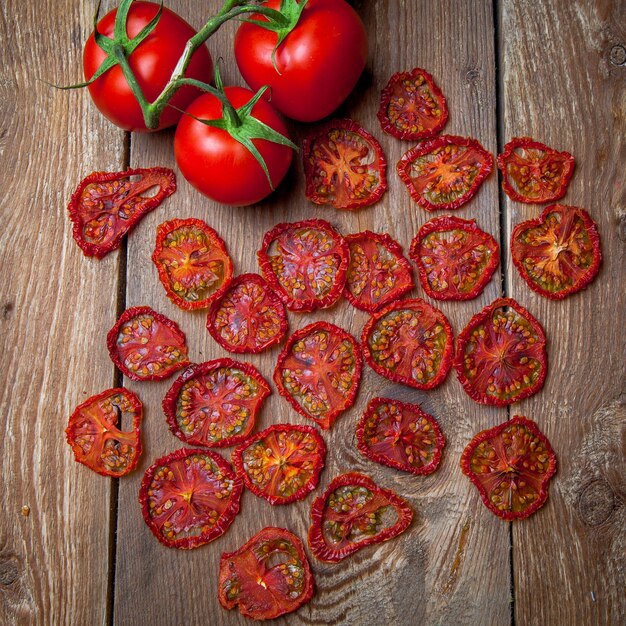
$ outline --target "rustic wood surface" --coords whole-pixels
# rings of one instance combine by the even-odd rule
[[[269,200],[244,210],[220,206],[204,198],[178,175],[178,192],[142,221],[121,250],[100,261],[85,258],[73,241],[65,207],[73,189],[91,171],[160,165],[174,167],[171,130],[153,135],[126,135],[101,118],[85,93],[54,92],[39,77],[68,84],[80,78],[80,53],[91,26],[91,3],[10,0],[0,5],[0,140],[2,197],[0,324],[4,359],[0,405],[5,422],[0,454],[3,479],[0,527],[0,624],[245,624],[245,619],[220,607],[215,594],[220,553],[234,550],[265,525],[283,526],[305,538],[312,499],[337,475],[354,468],[408,498],[417,513],[411,527],[397,539],[362,551],[338,565],[322,564],[311,557],[317,588],[312,601],[280,624],[612,624],[624,619],[624,529],[626,488],[624,482],[624,246],[626,231],[623,162],[626,13],[620,1],[568,2],[386,0],[353,2],[368,28],[370,52],[364,77],[337,115],[354,117],[380,140],[388,160],[389,191],[378,205],[354,214],[316,207],[304,199],[302,166],[297,158],[287,180]],[[474,219],[501,242],[506,264],[476,301],[439,304],[457,333],[472,315],[501,294],[513,295],[543,323],[549,339],[550,372],[543,392],[509,409],[488,408],[469,400],[452,374],[439,389],[423,393],[386,381],[366,367],[357,403],[324,435],[329,451],[320,487],[301,503],[276,508],[246,491],[239,516],[225,535],[209,545],[186,553],[161,547],[144,524],[136,498],[143,471],[158,457],[182,446],[168,431],[160,404],[172,380],[159,383],[123,382],[145,402],[144,453],[137,471],[119,481],[100,477],[74,462],[62,432],[74,405],[122,380],[109,362],[104,337],[122,308],[145,303],[177,321],[186,334],[193,362],[227,355],[205,331],[205,312],[183,313],[168,301],[150,259],[158,223],[176,217],[199,217],[217,229],[226,242],[238,273],[258,270],[255,253],[263,233],[277,223],[321,216],[346,234],[367,229],[389,233],[406,249],[420,225],[432,216],[413,204],[394,170],[397,159],[412,145],[383,135],[375,116],[379,92],[392,72],[417,66],[429,69],[446,95],[451,112],[446,132],[474,136],[494,155],[511,136],[526,134],[574,154],[578,165],[564,202],[585,207],[599,224],[604,260],[599,278],[584,292],[561,302],[550,302],[531,291],[512,268],[507,241],[513,225],[541,211],[506,199],[494,173],[458,216]],[[535,418],[556,449],[560,464],[546,506],[524,523],[508,524],[491,515],[458,468],[459,455],[475,431],[498,424],[514,413]],[[440,469],[430,477],[411,477],[363,459],[355,448],[355,425],[369,399],[377,394],[419,403],[440,421],[448,442]],[[368,316],[343,301],[328,311],[288,315],[291,331],[318,319],[332,321],[358,337]],[[226,82],[240,83],[230,47],[235,25],[226,25],[208,44],[214,58],[223,56]],[[257,429],[279,422],[310,423],[291,409],[275,390],[264,406]],[[166,3],[198,28],[219,1],[172,0]],[[248,359],[270,380],[279,347]],[[307,127],[291,123],[293,139],[300,141]]]

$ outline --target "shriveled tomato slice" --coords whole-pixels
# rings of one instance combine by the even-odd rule
[[[165,396],[162,404],[170,429],[174,435],[188,444],[210,447],[228,447],[242,442],[253,429],[257,415],[265,399],[270,393],[270,388],[258,370],[248,363],[240,363],[227,357],[190,366],[179,376]]]
[[[152,258],[168,297],[173,303],[185,310],[194,310],[208,307],[210,303],[224,293],[232,279],[233,266],[223,241],[214,229],[201,220],[193,218],[171,220],[160,225],[157,230],[156,246]]]
[[[394,73],[381,93],[380,107],[377,115],[383,130],[394,137],[404,140],[422,140],[432,137],[442,130],[448,119],[448,110],[445,97],[434,81],[433,77],[425,69],[415,68],[411,71]]]
[[[141,484],[139,499],[146,524],[157,539],[166,546],[182,549],[191,549],[208,543],[225,533],[238,512],[243,484],[230,465],[218,454],[208,450],[190,449],[180,449],[157,460],[146,472]]]
[[[556,456],[547,438],[540,431],[535,422],[523,416],[514,416],[512,419],[494,428],[479,432],[466,447],[462,455],[460,463],[463,473],[468,476],[477,488],[484,503],[494,514],[503,519],[510,520],[527,518],[543,505],[547,499],[549,481],[556,471]]]
[[[354,404],[362,372],[362,358],[358,344],[350,334],[335,325],[325,322],[316,322],[305,327],[294,333],[288,340],[279,356],[274,373],[274,380],[279,391],[300,414],[314,420],[322,429],[329,429],[340,414]]]
[[[478,402],[498,406],[504,406],[531,396],[543,387],[547,371],[546,337],[540,323],[524,308],[511,298],[499,298],[472,317],[468,324],[458,336],[454,364],[459,379],[468,395]]]
[[[524,203],[535,204],[556,201],[564,196],[575,165],[574,157],[567,152],[559,152],[539,142],[527,137],[513,139],[505,145],[503,153],[498,156],[497,163],[503,177],[502,184],[503,189],[511,199]]]
[[[417,263],[420,282],[426,293],[434,299],[459,301],[473,299],[481,293],[491,278],[499,263],[499,245],[493,237],[479,228],[474,220],[466,220],[451,216],[442,216],[426,222],[412,241],[409,256]]]
[[[70,218],[73,223],[73,237],[86,256],[102,258],[118,247],[123,237],[133,229],[143,216],[160,205],[162,201],[176,191],[176,179],[173,171],[166,168],[157,167],[146,169],[131,169],[121,172],[95,172],[86,177],[79,185],[73,194],[68,207]]]
[[[135,394],[125,388],[113,388],[91,397],[76,408],[70,417],[66,431],[67,440],[75,455],[75,459],[101,475],[118,477],[130,473],[136,466],[142,449],[139,433],[139,429],[142,417],[142,404]],[[118,427],[122,419],[126,422],[132,419],[132,431],[121,431]]]
[[[367,546],[383,542],[396,536],[405,530],[412,522],[413,512],[408,503],[392,491],[380,487],[367,476],[353,472],[336,477],[330,484],[324,493],[314,501],[311,512],[312,524],[309,531],[308,540],[310,548],[317,559],[327,562],[338,562]]]
[[[584,289],[598,274],[602,259],[600,245],[600,239],[596,224],[584,209],[565,205],[555,204],[546,207],[539,218],[520,223],[514,228],[511,239],[511,250],[514,263],[522,277],[533,290],[546,297],[557,300]]]
[[[457,209],[469,201],[475,194],[485,178],[490,174],[493,168],[493,158],[476,139],[448,135],[443,135],[421,143],[407,152],[397,164],[397,172],[408,189],[411,196],[422,208],[431,211],[444,209],[448,210]]]
[[[341,295],[345,282],[349,258],[348,247],[343,237],[325,220],[314,220],[279,224],[265,235],[262,248],[257,254],[261,270],[268,283],[276,292],[290,311],[310,311],[331,306]]]
[[[233,451],[232,460],[238,475],[242,477],[246,487],[256,495],[269,501],[272,505],[285,504],[304,499],[317,486],[326,455],[326,447],[322,438],[314,427],[289,424],[275,424],[245,441]]]
[[[365,231],[360,233],[346,236],[350,254],[346,283],[343,294],[356,308],[372,313],[389,303],[400,298],[413,288],[413,281],[411,267],[403,255],[401,246],[388,235]]]
[[[241,275],[235,278],[225,293],[212,303],[207,320],[207,328],[214,339],[226,350],[236,353],[258,353],[280,342],[288,328],[288,324],[284,305],[281,300],[260,275],[250,273]]]
[[[317,128],[303,141],[303,158],[306,183],[305,194],[308,199],[319,205],[327,204],[340,209],[355,210],[373,204],[378,201],[387,189],[386,174],[386,161],[380,144],[371,134],[352,120],[346,119],[331,121]]]
[[[176,323],[147,306],[127,308],[107,335],[107,344],[110,356],[115,365],[128,377],[133,380],[161,380],[168,377],[176,371],[189,365],[185,336]]]
[[[312,597],[314,580],[302,543],[299,538],[286,529],[271,527],[265,527],[235,552],[221,554],[218,593],[220,603],[226,609],[232,609],[237,606],[242,615],[258,620],[272,619],[294,611],[309,601]]]
[[[418,389],[430,389],[436,387],[445,380],[452,362],[454,337],[449,322],[442,312],[419,298],[397,301],[372,316],[363,329],[362,345],[366,361],[375,372],[395,382],[405,384]]]

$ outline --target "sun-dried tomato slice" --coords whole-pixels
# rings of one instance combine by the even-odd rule
[[[185,443],[209,447],[228,447],[242,442],[253,429],[257,415],[265,399],[270,393],[270,388],[258,370],[248,363],[241,363],[229,358],[223,358],[190,366],[179,376],[163,399],[162,406],[172,433]]]
[[[166,546],[182,549],[191,549],[213,541],[226,531],[238,513],[243,484],[230,465],[218,454],[208,450],[190,449],[180,449],[157,460],[146,472],[141,484],[139,499],[146,524],[157,539]]]
[[[430,73],[420,68],[415,68],[411,71],[394,73],[381,93],[380,107],[377,115],[383,130],[387,133],[399,139],[406,140],[422,140],[432,137],[442,130],[448,119],[448,110],[446,100]]]
[[[91,397],[76,408],[69,419],[66,434],[67,440],[75,455],[75,459],[101,475],[119,477],[127,474],[135,468],[142,450],[139,432],[140,423],[142,418],[142,404],[135,394],[125,388],[113,388]],[[126,421],[132,420],[132,431],[121,431],[118,426],[122,418]]]
[[[431,389],[441,384],[445,379],[452,363],[454,338],[450,324],[442,312],[419,298],[397,301],[372,316],[363,329],[362,346],[366,360],[372,369],[380,375],[396,382],[405,384],[418,389]]]
[[[372,313],[378,310],[387,304],[400,298],[413,288],[412,268],[404,257],[401,246],[388,235],[365,231],[345,237],[350,253],[350,260],[343,295],[357,308]]]
[[[86,256],[102,258],[118,247],[123,237],[132,230],[143,217],[162,203],[164,199],[176,191],[176,179],[173,171],[166,168],[157,167],[146,169],[131,169],[121,172],[94,172],[81,181],[71,198],[68,207],[70,218],[73,223],[73,237]],[[155,188],[159,189],[156,194],[152,193]]]
[[[237,606],[242,615],[258,620],[272,619],[294,611],[309,601],[312,597],[314,581],[301,539],[285,529],[273,527],[265,527],[235,552],[221,554],[218,590],[219,603],[226,609],[232,609]]]
[[[189,364],[185,335],[174,321],[146,306],[127,308],[107,335],[107,344],[110,356],[115,365],[129,378],[136,381],[149,380],[162,380]]]
[[[546,207],[539,218],[520,223],[514,228],[511,239],[511,250],[514,263],[522,277],[533,290],[546,297],[557,300],[584,289],[595,277],[598,273],[602,260],[599,235],[596,224],[584,209],[565,205],[555,204]]]
[[[478,402],[498,406],[504,406],[531,396],[543,387],[547,371],[546,337],[540,323],[524,308],[511,298],[499,298],[473,317],[458,336],[454,364],[459,379],[468,395]]]
[[[373,204],[378,201],[387,189],[386,174],[386,161],[380,144],[371,134],[352,120],[346,119],[331,121],[313,130],[303,143],[303,160],[306,183],[305,188],[305,196],[315,203],[322,205],[326,204],[341,209],[355,210]]]
[[[417,204],[428,211],[457,209],[469,201],[475,194],[485,178],[490,174],[493,168],[493,157],[477,140],[449,135],[443,135],[421,143],[407,152],[397,164],[397,172]]]
[[[426,222],[412,241],[409,256],[417,263],[420,282],[426,293],[431,297],[438,300],[469,300],[478,296],[489,282],[499,263],[499,246],[495,239],[477,226],[475,220],[466,220],[452,216],[441,216]]]
[[[314,501],[311,512],[312,524],[309,530],[308,540],[310,548],[317,559],[326,562],[338,562],[367,546],[383,542],[400,534],[410,525],[414,513],[408,503],[392,491],[380,487],[367,476],[352,472],[336,477],[330,484],[324,493]]]
[[[503,177],[502,186],[507,195],[512,199],[523,203],[536,204],[550,202],[558,200],[564,196],[575,165],[574,157],[567,152],[559,152],[539,142],[527,137],[513,139],[505,145],[503,153],[498,156],[497,163]]]
[[[294,333],[289,339],[279,355],[273,377],[279,391],[300,414],[314,420],[322,429],[329,429],[341,413],[353,405],[358,389],[362,368],[362,357],[358,344],[350,334],[335,325],[321,321],[309,325]]]
[[[494,428],[479,432],[466,447],[461,458],[460,465],[464,474],[468,476],[477,488],[484,503],[494,514],[503,519],[510,520],[527,518],[541,507],[547,499],[549,481],[556,471],[556,456],[547,438],[540,431],[535,422],[523,416],[514,416],[512,419]]]
[[[232,282],[226,292],[212,303],[207,320],[207,329],[215,340],[225,349],[234,353],[258,353],[280,342],[287,331],[288,325],[284,304],[263,278],[256,274],[249,273],[238,276]]]
[[[340,296],[344,287],[349,259],[348,247],[343,237],[326,221],[315,219],[292,223],[279,224],[265,235],[262,247],[257,254],[260,267],[264,277],[289,309],[293,311],[310,311],[331,306]]]

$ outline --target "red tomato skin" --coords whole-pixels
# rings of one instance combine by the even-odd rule
[[[252,24],[244,23],[238,28],[234,45],[236,59],[240,72],[249,86],[256,91],[263,85],[270,85],[272,105],[289,118],[303,122],[312,122],[328,116],[346,99],[356,84],[365,66],[368,52],[368,41],[364,25],[355,10],[343,0],[309,0],[298,23],[276,51],[275,59],[280,75],[273,67],[272,54],[277,41],[277,34]],[[261,5],[279,10],[281,0],[268,0]]]
[[[154,30],[129,57],[129,63],[148,101],[153,102],[165,87],[184,49],[186,42],[197,33],[190,25],[175,13],[164,7],[160,20]],[[144,132],[150,130],[158,130],[174,125],[183,114],[170,107],[163,109],[158,129],[146,129],[142,111],[118,64],[110,69],[88,87],[91,97],[99,111],[114,124],[124,130]],[[157,13],[159,5],[151,2],[132,2],[127,21],[127,33],[130,39],[137,35]],[[207,48],[203,45],[193,54],[185,76],[209,83],[214,79],[212,61]],[[106,54],[96,43],[92,32],[85,45],[83,55],[84,76],[88,81],[95,73],[105,59]],[[184,110],[198,94],[198,90],[192,87],[182,87],[169,102]],[[117,10],[113,9],[98,22],[98,32],[112,38]]]

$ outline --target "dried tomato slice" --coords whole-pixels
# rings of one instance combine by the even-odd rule
[[[68,207],[70,218],[73,223],[73,237],[85,255],[101,259],[119,246],[122,238],[134,228],[143,216],[161,204],[164,199],[176,191],[176,179],[173,171],[166,168],[157,167],[146,169],[131,169],[121,172],[94,172],[81,181],[71,198]],[[151,193],[155,188],[159,188],[156,194]]]
[[[386,174],[386,161],[380,144],[371,134],[352,120],[345,119],[331,121],[313,130],[303,143],[303,160],[306,183],[305,194],[308,199],[319,205],[327,204],[340,209],[356,210],[373,204],[379,200],[387,189]]]
[[[331,306],[341,295],[345,282],[349,258],[348,247],[343,237],[326,221],[314,219],[293,223],[279,224],[265,235],[262,248],[257,254],[259,263],[263,276],[289,309],[295,311],[310,311]]]
[[[223,241],[215,230],[199,219],[190,218],[171,220],[160,225],[157,230],[156,246],[152,258],[169,299],[179,307],[185,310],[194,310],[208,307],[210,303],[224,293],[231,281],[233,272],[233,266]]]
[[[387,133],[399,139],[406,140],[422,140],[432,137],[442,130],[448,119],[448,110],[445,97],[434,81],[432,75],[422,68],[415,68],[411,71],[394,73],[381,93],[380,107],[377,115],[383,130]]]
[[[285,529],[273,527],[265,527],[235,552],[221,554],[218,590],[219,603],[226,609],[234,609],[237,605],[242,615],[258,620],[272,619],[296,610],[311,599],[313,592],[313,577],[303,544],[298,537]]]
[[[428,211],[457,209],[469,201],[475,194],[485,178],[490,174],[493,168],[493,158],[476,139],[448,135],[443,135],[421,143],[404,154],[397,165],[397,172],[417,204]]]
[[[564,196],[575,165],[574,157],[567,152],[559,152],[539,142],[527,137],[513,139],[505,145],[503,153],[498,156],[497,163],[503,177],[502,186],[507,195],[512,199],[523,203],[536,204],[544,203],[558,200]]]
[[[400,298],[413,288],[412,268],[404,257],[401,246],[388,235],[365,231],[345,237],[350,253],[350,260],[343,295],[357,308],[372,313],[378,310],[387,304]]]
[[[75,455],[75,459],[101,475],[119,477],[127,474],[135,468],[142,450],[139,432],[140,423],[142,418],[142,404],[135,394],[125,388],[113,388],[91,397],[76,408],[69,419],[66,434],[67,440]],[[132,419],[132,431],[120,431],[118,425],[123,416],[125,421]]]
[[[162,406],[172,433],[185,443],[209,447],[228,447],[242,442],[253,429],[257,415],[265,399],[270,393],[270,388],[258,370],[248,363],[240,363],[229,358],[223,358],[190,366],[179,376],[163,399]]]
[[[399,301],[388,306],[372,316],[363,329],[362,346],[366,360],[372,369],[380,375],[396,382],[405,384],[418,389],[431,389],[441,384],[445,379],[452,363],[454,338],[450,324],[442,312],[419,298]]]
[[[426,222],[412,241],[409,256],[417,263],[420,282],[426,293],[431,297],[438,300],[469,300],[478,296],[489,282],[499,263],[499,246],[495,239],[477,226],[475,220],[466,220],[451,216],[442,216]]]
[[[176,323],[147,306],[127,308],[107,335],[107,344],[110,356],[115,365],[129,378],[136,381],[147,380],[162,380],[189,364],[185,336]]]
[[[477,488],[484,503],[494,514],[503,519],[510,520],[527,518],[542,506],[547,499],[549,481],[556,471],[556,456],[547,438],[540,431],[535,422],[523,416],[514,416],[512,419],[496,427],[478,433],[464,450],[460,463],[463,473],[468,476]]]
[[[362,358],[358,344],[350,334],[335,325],[321,321],[309,325],[294,333],[288,340],[278,358],[273,378],[280,394],[284,396],[298,413],[315,421],[322,429],[329,429],[340,414],[354,404],[362,372]]]
[[[458,336],[454,364],[459,379],[468,395],[478,402],[498,406],[504,406],[531,396],[543,387],[547,371],[546,337],[540,323],[524,308],[511,298],[499,298],[473,317]]]
[[[602,259],[600,245],[600,239],[596,224],[584,209],[565,205],[556,204],[546,207],[539,218],[520,223],[513,230],[511,241],[512,258],[521,276],[533,290],[546,297],[557,300],[584,289],[598,274]]]
[[[249,273],[238,276],[232,282],[226,292],[212,303],[207,320],[207,329],[215,340],[226,350],[236,353],[258,353],[280,342],[287,331],[288,325],[285,308],[281,300],[262,277],[256,274]]]
[[[367,476],[353,472],[336,477],[330,484],[324,493],[314,501],[311,512],[312,524],[309,531],[308,540],[310,548],[317,559],[326,562],[339,562],[364,547],[391,539],[405,530],[412,522],[413,512],[408,503],[392,491],[380,487]]]
[[[142,481],[139,496],[144,519],[154,536],[164,545],[181,549],[191,549],[213,541],[226,531],[238,513],[243,484],[230,465],[218,454],[208,450],[190,449],[180,449],[157,460],[146,472]]]

